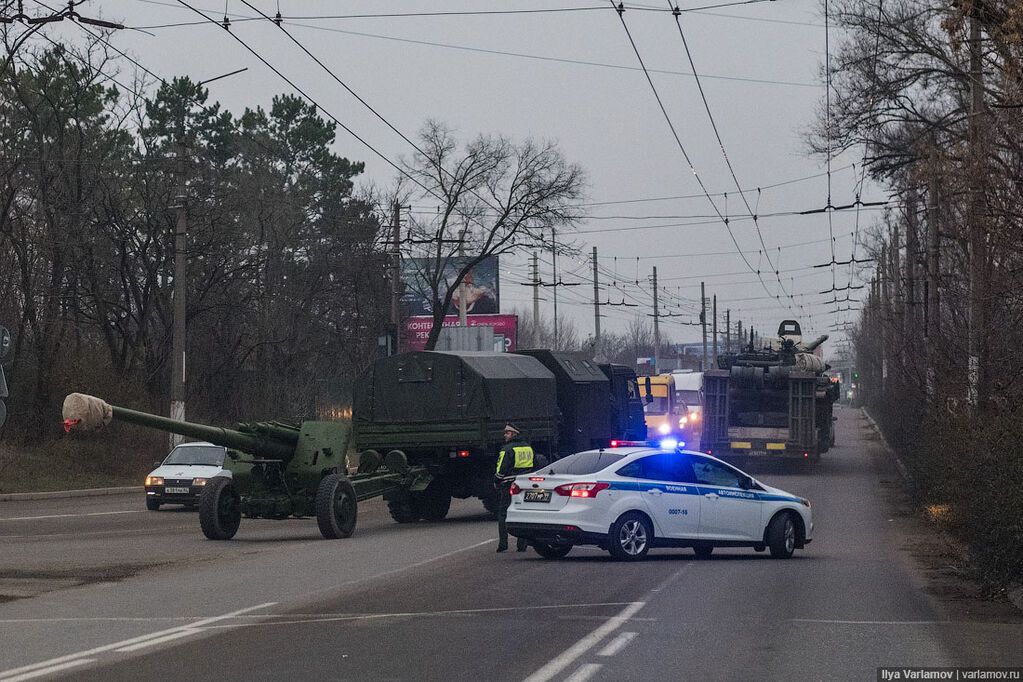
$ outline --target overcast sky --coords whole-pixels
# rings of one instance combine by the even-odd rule
[[[701,278],[718,298],[719,313],[771,333],[783,317],[796,317],[816,334],[856,313],[828,314],[833,271],[810,266],[832,260],[826,215],[771,217],[767,214],[824,207],[827,197],[824,159],[810,157],[802,137],[822,106],[824,90],[818,75],[825,48],[824,18],[817,0],[779,0],[682,13],[682,24],[714,118],[737,176],[760,220],[761,235],[791,300],[781,293],[716,141],[672,14],[632,8],[623,14],[683,144],[720,211],[735,219],[730,226],[753,268],[763,268],[766,289],[744,263],[675,143],[615,11],[598,0],[421,1],[385,0],[279,0],[281,14],[291,16],[575,7],[595,10],[507,15],[301,19],[286,22],[290,32],[399,129],[411,137],[429,117],[446,122],[466,138],[482,132],[557,140],[568,159],[583,166],[589,179],[587,202],[630,202],[592,206],[570,239],[581,251],[580,258],[559,263],[564,279],[586,283],[559,291],[559,312],[572,318],[584,337],[593,331],[590,249],[599,248],[603,300],[645,303],[643,307],[604,307],[604,329],[622,330],[633,315],[650,315],[650,270],[657,265],[665,311],[681,315],[663,320],[663,331],[676,341],[698,340],[699,328],[675,323],[695,321]],[[117,32],[112,41],[162,78],[185,74],[199,81],[244,66],[249,71],[210,85],[211,96],[238,113],[292,89],[217,26],[209,24]],[[389,158],[409,155],[410,149],[270,23],[236,21],[230,29]],[[90,0],[78,11],[138,27],[203,20],[174,0]],[[531,299],[525,255],[502,263],[502,309],[528,309]],[[367,163],[363,180],[389,187],[395,171],[346,132],[338,130],[337,152]],[[833,204],[853,202],[862,150],[833,159]],[[849,259],[857,217],[853,211],[833,214],[836,259]],[[225,0],[187,0],[218,19],[225,14]],[[81,39],[82,33],[67,24],[46,27],[54,37]],[[255,14],[239,0],[227,0],[226,11],[234,19]],[[880,213],[863,210],[858,219],[863,234]],[[249,0],[272,16],[279,8],[276,0]],[[848,282],[848,268],[842,267],[835,277],[839,288]],[[867,187],[863,200],[883,198],[878,189]],[[718,3],[696,0],[681,9]],[[633,200],[690,196],[696,197],[638,202]],[[668,7],[649,0],[642,7]],[[832,30],[832,49],[841,37]]]

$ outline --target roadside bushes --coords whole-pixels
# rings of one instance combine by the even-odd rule
[[[1018,408],[999,414],[988,414],[981,418],[947,416],[940,420],[931,419],[921,425],[916,443],[899,448],[914,479],[914,493],[920,505],[948,505],[947,523],[949,529],[969,547],[972,563],[981,581],[993,587],[1023,582],[1023,410]]]

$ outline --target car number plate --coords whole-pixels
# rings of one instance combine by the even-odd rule
[[[769,453],[765,450],[761,449],[755,449],[751,450],[747,453],[751,456],[765,456]]]
[[[165,487],[165,493],[170,494],[188,494],[190,491],[188,487]]]
[[[548,490],[530,490],[524,492],[524,502],[545,503],[549,503],[551,500],[551,492]]]

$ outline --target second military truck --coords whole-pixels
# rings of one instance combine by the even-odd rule
[[[536,350],[517,353],[457,352],[410,352],[376,360],[356,383],[353,405],[354,440],[360,453],[371,451],[378,455],[396,450],[403,454],[411,466],[425,467],[432,476],[429,486],[420,491],[396,489],[385,495],[391,515],[396,521],[435,520],[445,517],[451,498],[479,497],[487,509],[495,512],[498,499],[492,483],[504,425],[510,421],[520,428],[539,456],[551,459],[593,447],[607,447],[612,439],[639,440],[646,438],[642,403],[638,395],[634,371],[619,365],[599,365],[583,353]]]

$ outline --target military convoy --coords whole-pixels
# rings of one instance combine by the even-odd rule
[[[70,394],[63,405],[65,429],[98,430],[116,420],[204,440],[229,448],[224,467],[233,475],[210,478],[200,496],[200,525],[207,538],[226,541],[235,535],[243,518],[315,517],[324,538],[344,538],[355,532],[358,502],[383,495],[395,521],[440,520],[447,515],[452,498],[479,497],[490,511],[497,503],[492,481],[504,425],[511,420],[523,430],[539,455],[552,459],[589,447],[608,446],[613,439],[642,440],[646,435],[634,372],[622,366],[598,365],[582,353],[527,351],[520,353],[411,352],[376,360],[357,381],[351,421],[258,422],[241,424],[234,430],[177,421],[115,406],[91,396]],[[349,476],[346,458],[351,451],[358,452],[358,470]]]
[[[704,395],[702,449],[716,456],[740,455],[749,456],[793,457],[815,461],[834,444],[832,407],[840,394],[840,387],[824,374],[828,367],[814,351],[829,337],[825,335],[807,344],[803,343],[800,325],[795,320],[785,320],[780,324],[777,337],[765,348],[755,348],[752,342],[739,352],[718,355],[717,369],[705,371],[703,381]]]

